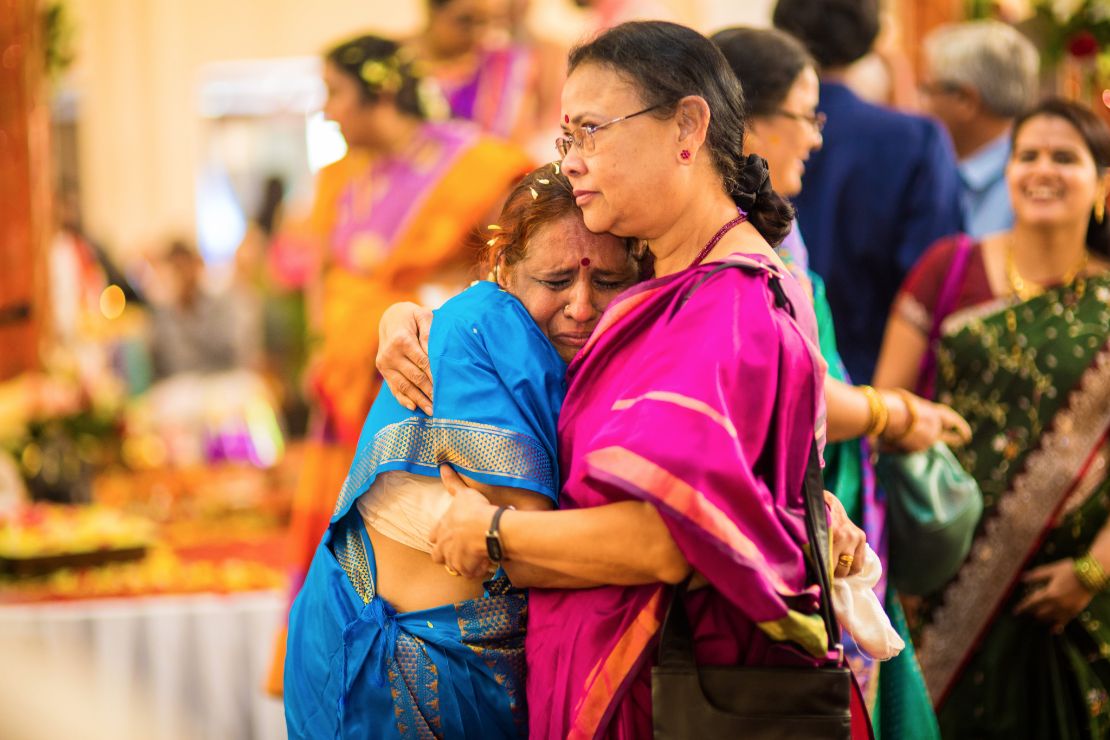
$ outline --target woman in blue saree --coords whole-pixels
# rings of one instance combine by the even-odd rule
[[[528,175],[510,195],[490,245],[496,283],[481,281],[437,310],[428,349],[438,389],[430,415],[407,409],[384,387],[367,418],[332,518],[291,612],[284,692],[290,738],[515,737],[526,735],[523,674],[526,597],[502,570],[473,580],[431,562],[428,534],[450,501],[439,477],[438,465],[447,462],[497,504],[532,509],[552,508],[557,492],[556,422],[565,389],[566,364],[585,342],[608,302],[638,277],[638,265],[627,241],[586,231],[568,183],[551,164]]]

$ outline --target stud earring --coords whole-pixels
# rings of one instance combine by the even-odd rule
[[[683,150],[681,151],[680,156],[683,160],[689,160],[691,156],[691,154],[689,150]]]

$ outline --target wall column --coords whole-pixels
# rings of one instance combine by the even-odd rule
[[[47,93],[41,0],[0,0],[0,381],[40,366],[39,346],[48,324],[46,292],[46,254],[52,230],[49,108]]]

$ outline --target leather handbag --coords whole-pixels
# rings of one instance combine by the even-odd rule
[[[711,740],[715,738],[742,738],[753,740],[805,738],[838,740],[851,737],[851,695],[854,683],[849,669],[844,662],[839,630],[831,604],[829,571],[825,562],[829,541],[821,475],[815,443],[808,464],[805,486],[808,571],[812,580],[821,587],[821,614],[837,657],[818,667],[698,666],[695,661],[693,633],[685,603],[686,584],[677,587],[662,626],[658,665],[652,669],[653,728],[655,740]]]
[[[881,454],[875,464],[876,474],[887,495],[889,512],[890,550],[889,570],[891,582],[900,592],[912,595],[927,595],[941,588],[954,576],[967,557],[983,510],[982,493],[977,483],[962,467],[945,443],[938,442],[926,450],[905,454]]]

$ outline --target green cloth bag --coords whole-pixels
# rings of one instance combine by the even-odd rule
[[[956,574],[968,555],[983,509],[982,493],[977,483],[963,468],[945,444],[938,442],[928,449],[913,453],[880,455],[875,467],[877,476],[887,495],[890,533],[889,562],[891,582],[899,592],[915,595],[927,595],[939,590]]]

